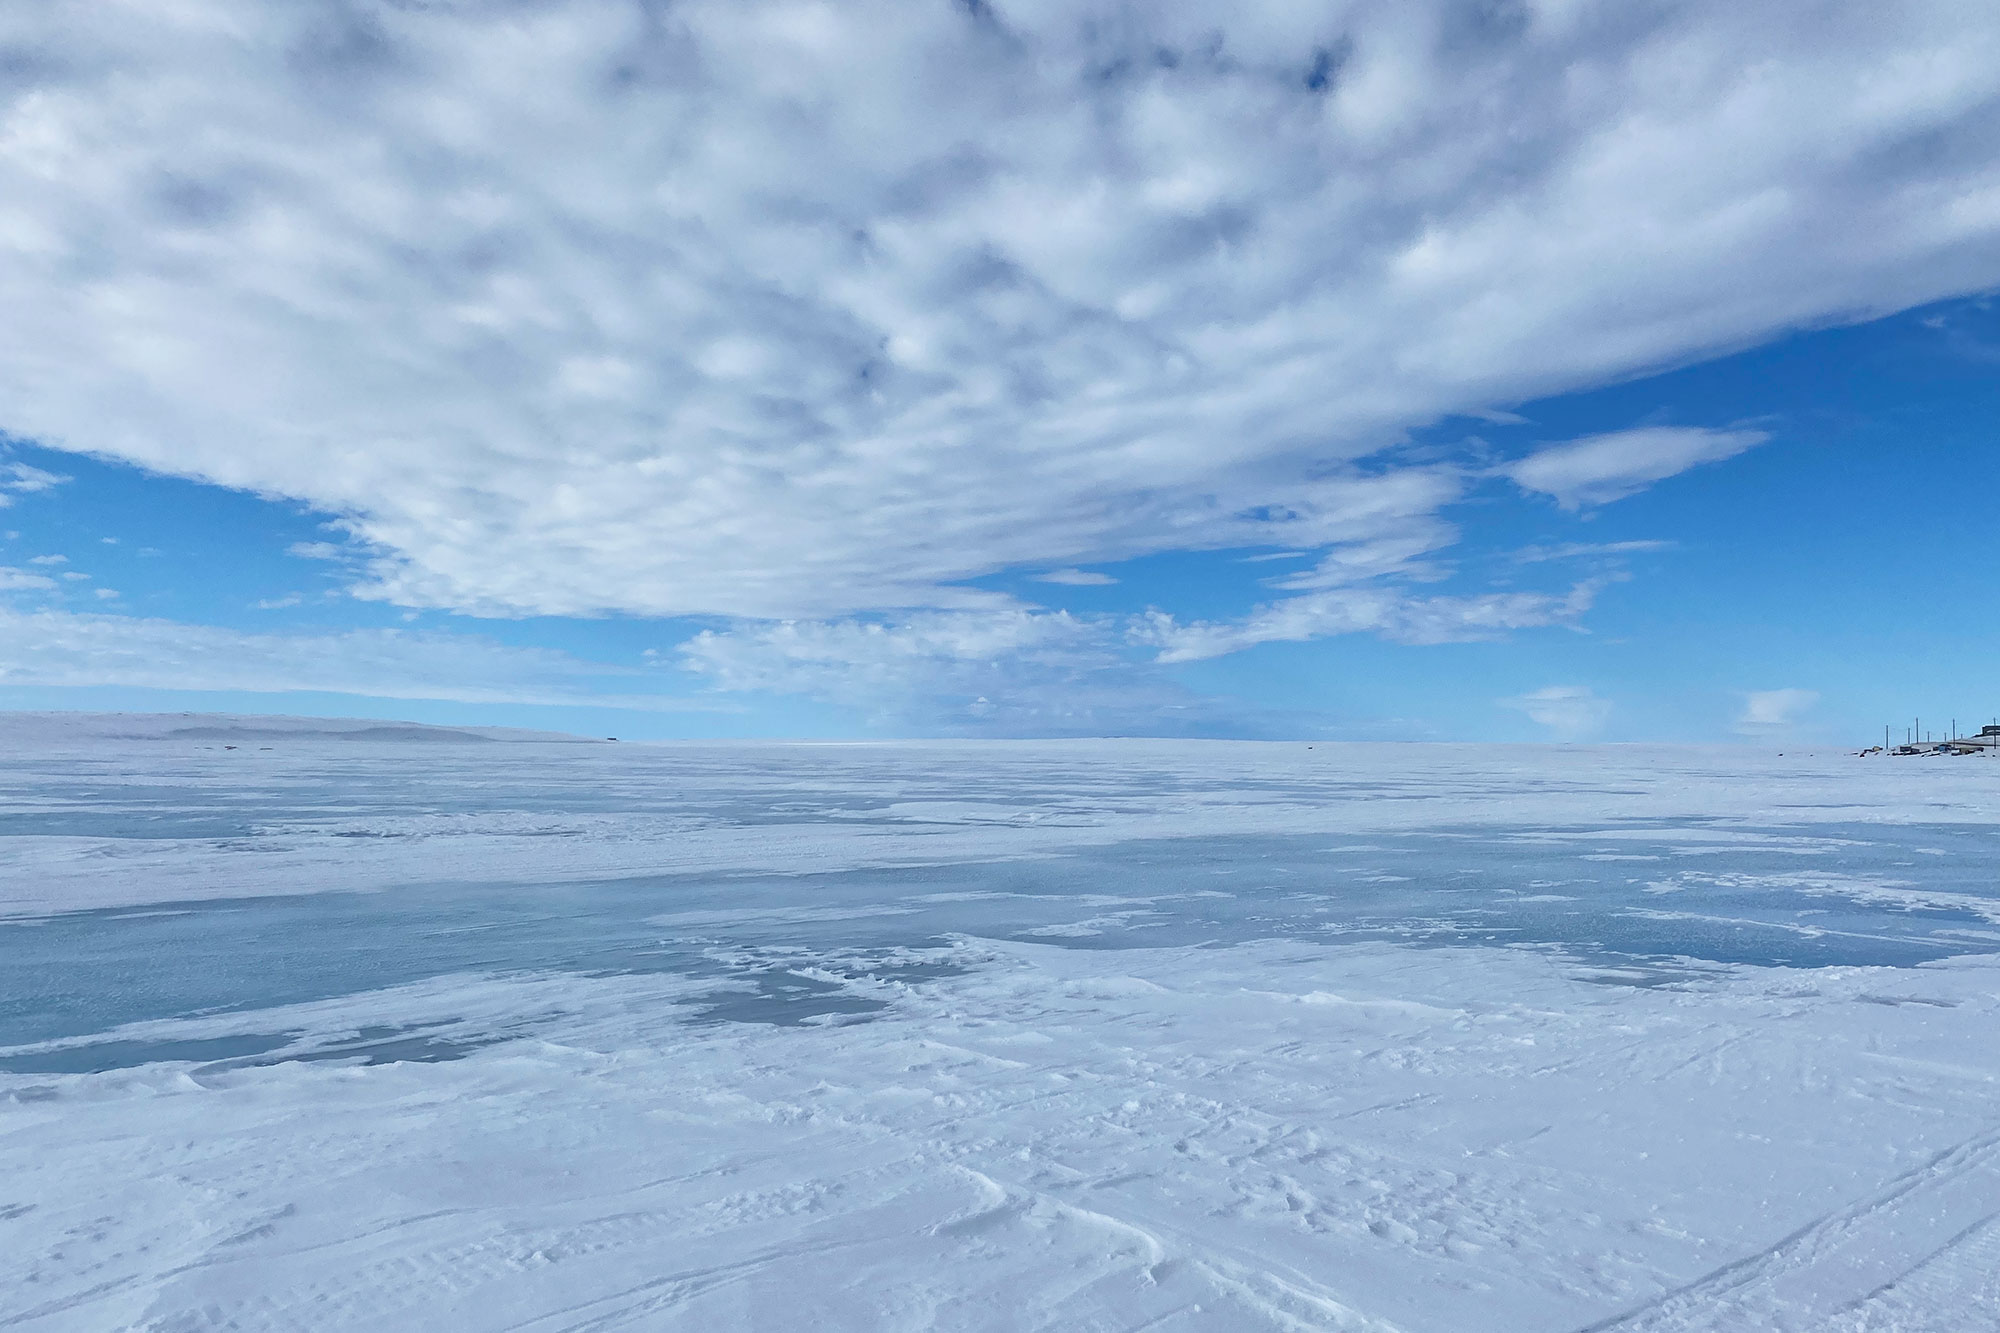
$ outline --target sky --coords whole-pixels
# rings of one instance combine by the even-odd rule
[[[0,9],[0,707],[278,712],[534,726],[631,738],[1129,735],[1853,745],[2000,717],[2000,541],[2000,11],[1966,4],[1548,0],[1240,5],[713,0],[41,0]]]

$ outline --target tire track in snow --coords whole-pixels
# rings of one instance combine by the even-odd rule
[[[1943,1250],[1855,1304],[1827,1333],[1902,1333],[1934,1327],[1938,1312],[1951,1310],[1962,1328],[2000,1328],[2000,1223],[2000,1213],[1961,1231]]]
[[[1748,1328],[1823,1331],[1837,1312],[1851,1310],[1892,1288],[1901,1277],[1951,1260],[1948,1254],[1986,1230],[2000,1196],[2000,1127],[1991,1128],[1943,1151],[1863,1199],[1822,1216],[1761,1251],[1735,1261],[1632,1310],[1582,1327],[1576,1333],[1695,1333]]]

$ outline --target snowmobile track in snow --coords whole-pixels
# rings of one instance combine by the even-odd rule
[[[1966,1328],[2000,1326],[2000,1215],[2000,1126],[1951,1146],[1862,1200],[1822,1216],[1764,1250],[1734,1262],[1637,1309],[1585,1327],[1577,1333],[1691,1333],[1755,1327],[1788,1333],[1916,1329],[1897,1320],[1896,1311],[1909,1284],[1952,1289]]]

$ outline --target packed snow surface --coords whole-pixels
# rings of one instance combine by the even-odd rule
[[[2000,1329],[2000,763],[1715,750],[1114,742],[892,745],[619,745],[369,723],[0,715],[0,1329],[1324,1329],[1416,1333],[1738,1330],[1932,1333]]]

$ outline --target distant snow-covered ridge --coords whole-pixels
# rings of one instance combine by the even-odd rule
[[[199,713],[22,712],[0,712],[0,744],[19,749],[42,744],[67,745],[82,741],[113,740],[202,741],[238,742],[279,739],[393,743],[479,742],[601,744],[600,740],[563,733],[504,727],[450,727],[376,719]]]

